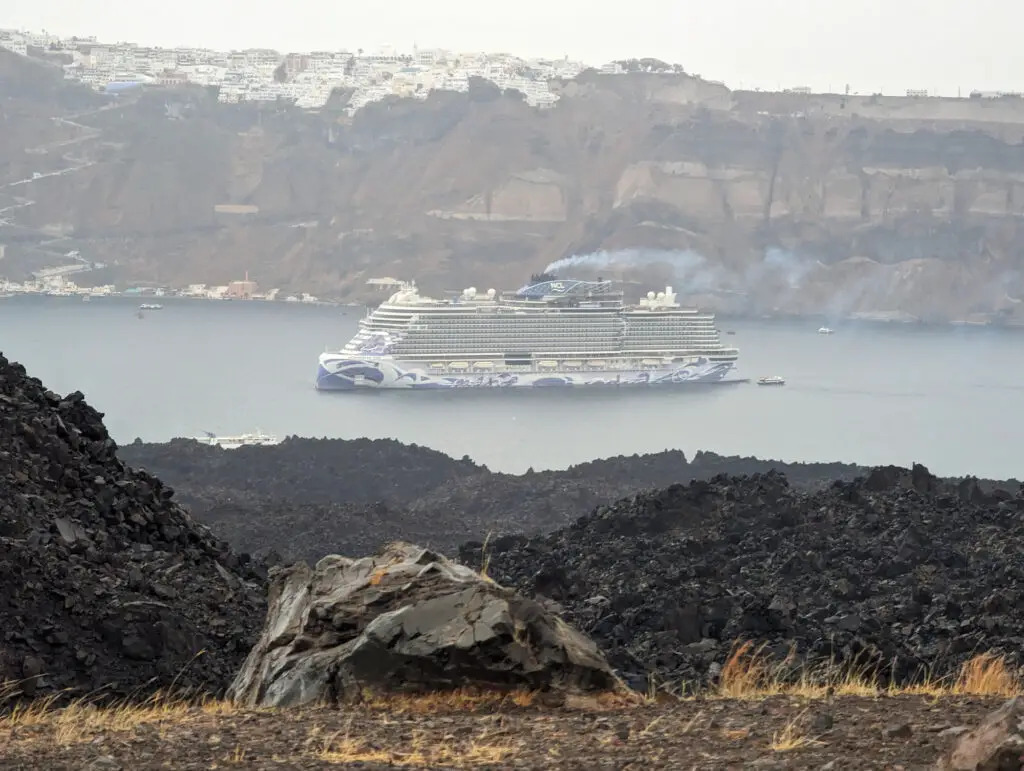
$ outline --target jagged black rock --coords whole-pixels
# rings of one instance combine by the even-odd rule
[[[855,666],[895,683],[948,674],[966,659],[981,651],[1006,653],[1013,663],[1023,663],[1024,620],[1017,610],[1024,599],[1024,499],[1019,489],[983,488],[974,479],[943,483],[919,465],[912,469],[878,468],[863,477],[810,492],[791,489],[784,475],[774,472],[741,478],[723,475],[628,498],[597,509],[570,526],[544,537],[503,537],[488,544],[468,543],[461,550],[461,559],[478,566],[486,550],[493,579],[560,605],[567,620],[592,637],[608,654],[614,666],[636,686],[654,679],[697,687],[712,683],[738,639],[765,645],[765,653],[781,661],[794,648],[801,665]]]
[[[233,552],[173,501],[173,491],[156,478],[123,465],[98,413],[76,392],[63,397],[49,391],[21,367],[0,355],[0,682],[15,683],[23,695],[60,691],[70,696],[139,696],[172,686],[215,694],[225,689],[259,633],[265,610],[265,570],[258,562]]]

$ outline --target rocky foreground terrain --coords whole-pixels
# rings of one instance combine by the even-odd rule
[[[936,479],[925,468],[869,470],[835,464],[783,464],[700,453],[689,461],[679,452],[599,461],[563,471],[506,475],[429,450],[388,441],[289,440],[278,446],[225,451],[186,440],[154,445],[138,443],[120,449],[122,457],[172,482],[199,518],[240,548],[317,559],[329,550],[353,556],[371,553],[390,538],[408,540],[453,554],[458,539],[460,559],[524,593],[551,601],[566,619],[596,639],[631,685],[644,690],[654,681],[693,690],[715,682],[737,639],[761,644],[773,666],[793,650],[800,664],[858,666],[881,678],[907,682],[948,674],[977,651],[1005,651],[1017,662],[1016,639],[1024,633],[1013,612],[1024,567],[1014,546],[1024,537],[1021,483]]]
[[[434,450],[389,440],[288,439],[278,446],[225,450],[185,440],[154,444],[134,443],[118,448],[119,457],[132,466],[145,469],[174,487],[181,502],[188,504],[193,515],[240,550],[265,555],[276,551],[284,560],[303,559],[313,562],[330,552],[352,556],[370,554],[387,541],[401,539],[453,554],[463,542],[514,533],[542,534],[571,523],[598,505],[643,491],[725,473],[740,475],[781,469],[794,486],[810,487],[853,478],[864,469],[842,463],[792,464],[699,452],[690,460],[680,451],[598,460],[561,471],[531,472],[520,475],[495,473],[467,458],[456,460]]]
[[[983,490],[972,480],[944,483],[919,465],[911,470],[879,467],[860,479],[809,492],[796,491],[777,472],[741,478],[723,476],[635,496],[599,508],[570,526],[547,536],[502,538],[487,544],[466,544],[461,558],[486,569],[495,580],[532,596],[549,598],[564,618],[598,642],[619,672],[638,688],[656,681],[677,690],[703,689],[717,680],[740,639],[752,642],[762,666],[780,676],[822,676],[822,670],[860,671],[882,682],[906,684],[954,675],[963,662],[982,651],[1004,654],[1015,668],[1024,665],[1020,644],[1024,627],[1018,611],[1024,579],[1024,490]]]
[[[101,415],[87,405],[81,392],[59,397],[0,354],[0,683],[19,682],[17,689],[29,695],[67,689],[74,695],[120,696],[177,685],[215,694],[225,688],[257,638],[265,607],[265,570],[245,555],[235,553],[172,501],[173,492],[150,474],[127,468],[116,456],[116,446],[104,427]]]
[[[211,90],[195,87],[107,97],[61,82],[61,69],[0,50],[0,208],[13,227],[0,230],[7,273],[56,264],[70,248],[113,268],[77,279],[223,284],[248,274],[262,286],[350,299],[368,299],[366,280],[377,275],[415,279],[428,291],[477,287],[517,288],[530,273],[562,257],[625,249],[669,252],[675,288],[711,308],[747,313],[816,314],[884,313],[941,321],[969,318],[1022,321],[1021,216],[1024,206],[1024,105],[1019,99],[922,99],[874,96],[750,93],[684,74],[601,75],[589,70],[572,81],[550,84],[562,97],[555,108],[542,111],[484,81],[474,81],[467,93],[433,92],[426,101],[387,99],[347,117],[341,97],[314,114],[278,105],[219,105]]]
[[[1019,484],[937,479],[924,468],[881,468],[824,485],[802,466],[805,487],[793,487],[777,469],[748,476],[718,475],[610,501],[553,533],[463,544],[461,565],[410,544],[397,544],[362,560],[336,557],[267,572],[260,561],[234,551],[176,504],[165,482],[123,463],[97,414],[77,392],[61,398],[0,355],[0,765],[6,769],[260,769],[387,768],[920,769],[982,771],[1024,767],[1024,700],[999,701],[1022,693],[1020,587],[1024,585],[1024,492]],[[391,453],[413,474],[396,485],[403,495],[427,497],[436,486],[480,479],[487,469],[395,443],[363,443],[350,475],[337,462],[354,443],[322,443],[323,468],[331,469],[359,506],[380,495],[385,480],[358,474]],[[203,479],[194,459],[224,463],[226,481],[240,489],[259,476],[250,451],[204,455],[184,444],[164,447],[165,461],[186,459],[180,473]],[[311,498],[331,493],[311,464],[281,464],[281,479],[265,481],[261,495],[284,497],[286,487],[308,482]],[[603,462],[608,485],[625,478],[631,458]],[[300,458],[313,443],[290,442],[277,449],[281,459]],[[224,693],[234,702],[178,700],[181,688],[206,698]],[[679,469],[731,460],[702,455]],[[118,705],[94,707],[107,696],[127,697]]]
[[[162,768],[189,771],[225,768],[259,771],[327,771],[331,769],[436,769],[591,771],[598,769],[674,771],[742,771],[749,769],[836,771],[931,771],[936,760],[954,746],[958,738],[1001,702],[992,698],[947,697],[937,701],[927,696],[837,698],[833,703],[780,696],[765,699],[692,701],[630,709],[572,706],[557,709],[442,699],[367,705],[343,710],[293,710],[274,712],[227,709],[142,711],[118,717],[78,713],[13,724],[0,721],[0,757],[6,770],[101,771],[137,771]]]

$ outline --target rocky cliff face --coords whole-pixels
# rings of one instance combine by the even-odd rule
[[[371,105],[348,119],[341,110],[344,95],[314,115],[287,108],[217,105],[212,94],[199,88],[119,96],[103,110],[81,103],[95,100],[75,89],[58,89],[40,72],[0,80],[5,137],[0,143],[0,208],[33,202],[2,214],[19,227],[0,229],[0,240],[8,245],[7,273],[75,247],[94,260],[114,263],[120,277],[180,284],[238,279],[246,269],[259,284],[366,300],[366,279],[376,276],[415,278],[428,289],[517,285],[532,271],[565,257],[609,250],[618,256],[589,263],[606,271],[645,264],[644,282],[669,278],[697,302],[722,310],[786,314],[908,314],[928,320],[979,318],[1024,321],[1020,224],[1024,208],[1024,102],[1019,100],[919,99],[744,93],[684,75],[583,76],[554,86],[563,97],[555,108],[541,112],[488,84],[476,83],[468,93],[434,93],[427,101],[393,100]],[[0,74],[14,67],[12,56],[0,56]]]

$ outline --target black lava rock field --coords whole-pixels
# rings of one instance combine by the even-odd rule
[[[519,475],[496,473],[465,458],[458,460],[430,449],[389,440],[287,439],[279,445],[226,450],[183,439],[160,444],[132,443],[119,448],[119,457],[132,466],[144,468],[171,485],[195,516],[238,549],[254,553],[314,561],[329,553],[368,555],[389,540],[406,540],[451,553],[468,540],[509,533],[539,534],[568,525],[600,504],[642,491],[723,473],[750,474],[776,469],[785,471],[795,486],[812,487],[854,477],[864,469],[840,463],[792,464],[698,452],[690,461],[679,451],[606,459],[578,465],[563,471],[529,472]]]
[[[630,683],[643,688],[650,679],[697,687],[714,682],[737,640],[750,640],[778,660],[857,666],[897,682],[947,674],[978,651],[1005,653],[1015,665],[1024,659],[1024,497],[1020,484],[938,479],[922,467],[865,469],[841,464],[788,464],[699,453],[688,461],[680,451],[597,461],[554,472],[500,475],[470,461],[391,441],[290,439],[278,446],[224,450],[187,440],[118,448],[80,392],[60,397],[0,355],[0,687],[15,681],[26,696],[68,688],[79,694],[133,695],[174,686],[218,694],[225,689],[257,637],[265,616],[266,562],[243,552],[276,553],[314,561],[328,552],[364,557],[389,540],[407,540],[439,549],[487,571],[498,581],[555,605],[567,620],[594,638]]]
[[[226,688],[259,633],[265,610],[266,572],[260,564],[234,552],[171,500],[174,492],[149,474],[125,467],[97,412],[88,406],[80,392],[59,397],[0,354],[0,683],[28,695],[70,689],[69,695],[121,696],[177,686],[216,694]]]
[[[749,640],[780,661],[793,649],[798,662],[858,667],[896,683],[945,674],[979,651],[1002,652],[1019,666],[1024,660],[1024,500],[1019,485],[984,489],[971,479],[944,483],[919,465],[911,470],[881,467],[854,481],[838,481],[824,489],[798,492],[777,471],[740,478],[725,475],[629,497],[599,508],[570,526],[543,537],[514,536],[464,545],[459,556],[470,565],[486,564],[493,579],[560,605],[565,619],[593,637],[632,684],[641,685],[649,678],[699,686],[715,680],[736,641]]]

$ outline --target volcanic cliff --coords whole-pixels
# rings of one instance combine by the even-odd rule
[[[113,267],[92,275],[177,284],[226,281],[248,274],[261,285],[366,300],[366,279],[386,275],[417,279],[428,290],[469,286],[516,287],[529,272],[566,256],[625,249],[667,251],[677,286],[703,305],[738,312],[908,315],[927,320],[1022,320],[1021,215],[1024,210],[1024,102],[1019,99],[939,99],[740,92],[685,74],[583,75],[550,85],[562,98],[551,110],[531,109],[518,94],[475,79],[467,93],[433,92],[425,101],[389,99],[346,116],[347,94],[338,94],[317,114],[279,105],[219,105],[213,92],[198,87],[105,97],[59,82],[60,70],[0,50],[0,189],[0,204],[19,229],[4,237],[8,273],[54,263],[70,248]],[[66,235],[57,253],[43,242]]]

